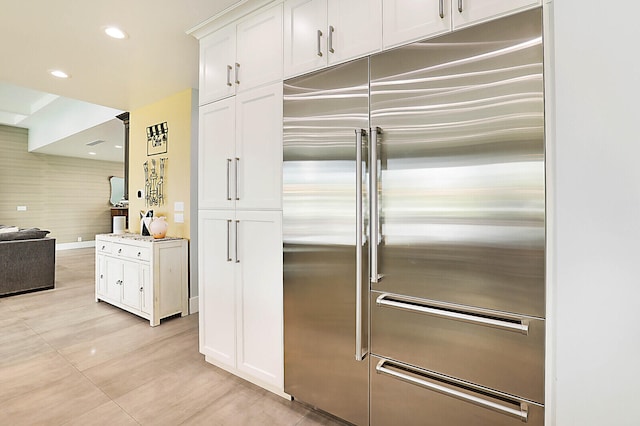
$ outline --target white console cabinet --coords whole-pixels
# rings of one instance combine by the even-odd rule
[[[187,240],[179,238],[168,238],[156,240],[152,238],[135,234],[105,234],[96,236],[96,284],[95,293],[96,301],[104,301],[144,318],[150,321],[151,326],[159,325],[161,319],[177,314],[188,315],[188,267]]]

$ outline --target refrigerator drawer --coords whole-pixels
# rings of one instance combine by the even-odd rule
[[[544,403],[544,320],[521,316],[386,293],[371,292],[371,352],[376,355],[396,360],[458,378],[540,403]]]
[[[436,426],[446,425],[503,426],[515,426],[525,424],[535,426],[544,425],[544,407],[540,405],[433,372],[373,356],[371,360],[370,376],[371,390],[371,425]]]

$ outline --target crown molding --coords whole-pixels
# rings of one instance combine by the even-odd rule
[[[283,2],[283,0],[240,0],[240,1],[222,11],[199,24],[186,31],[186,34],[190,35],[199,40],[207,35],[220,29],[223,27],[240,19],[267,6],[278,4]]]

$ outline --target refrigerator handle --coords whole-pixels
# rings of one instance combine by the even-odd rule
[[[369,140],[370,146],[369,150],[370,156],[370,171],[369,188],[370,210],[369,218],[370,234],[370,279],[371,283],[377,283],[382,277],[378,272],[378,247],[380,240],[379,220],[378,197],[378,160],[377,155],[378,135],[383,131],[378,127],[372,127],[370,130],[370,136]]]
[[[528,406],[527,402],[514,400],[510,401],[502,395],[497,394],[494,396],[488,392],[484,392],[478,396],[451,388],[401,372],[396,371],[386,367],[388,365],[425,378],[430,378],[431,374],[425,371],[412,368],[383,359],[376,365],[376,373],[390,376],[397,379],[438,393],[470,403],[520,420],[525,424],[528,419]],[[503,400],[506,402],[512,402],[517,408],[512,407],[491,401],[482,397],[485,395]],[[437,381],[439,375],[433,375]]]
[[[362,172],[362,139],[364,134],[366,137],[366,130],[362,129],[355,130],[356,138],[356,236],[356,306],[355,313],[356,317],[355,326],[355,357],[356,361],[361,361],[365,359],[367,355],[367,348],[363,349],[362,316],[362,279],[363,257],[362,255],[364,223],[363,214],[363,195]]]

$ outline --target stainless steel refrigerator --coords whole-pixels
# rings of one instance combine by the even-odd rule
[[[545,220],[545,183],[542,15],[537,9],[286,81],[284,86],[283,239],[284,243],[285,391],[299,400],[357,425],[478,425],[543,424],[544,410]]]

